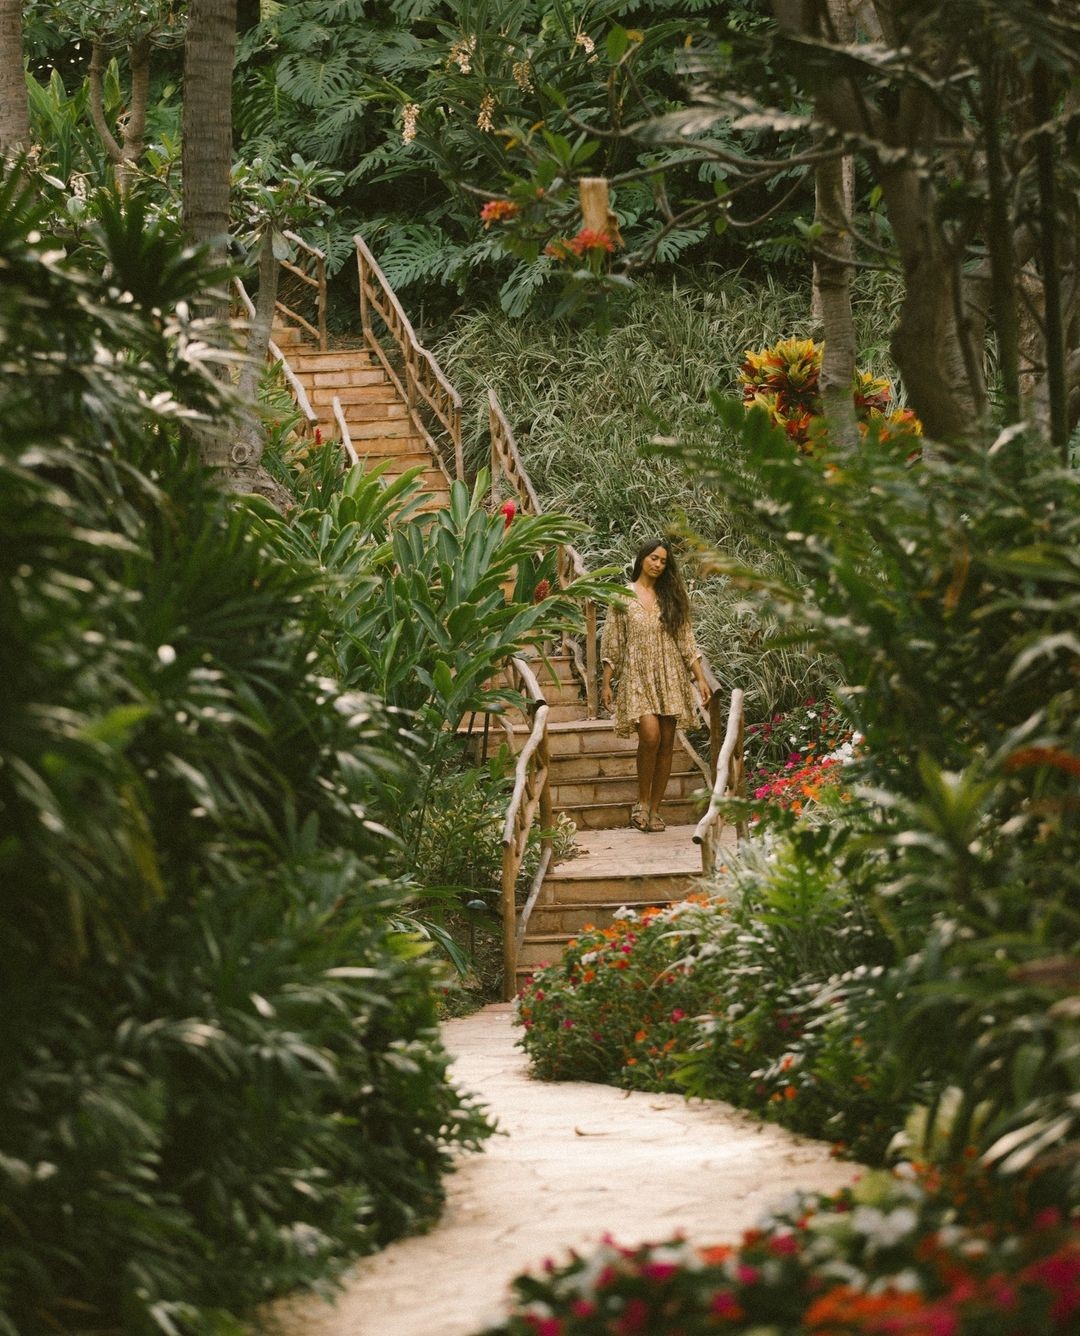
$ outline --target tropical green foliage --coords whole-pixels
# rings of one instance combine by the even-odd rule
[[[229,508],[181,444],[180,427],[196,415],[229,413],[227,398],[199,360],[207,344],[184,313],[210,274],[137,206],[107,209],[80,256],[67,259],[15,174],[0,189],[1,504],[3,509],[0,663],[6,694],[0,729],[0,943],[5,965],[0,986],[0,1327],[7,1331],[239,1332],[241,1314],[277,1290],[321,1282],[351,1257],[422,1221],[438,1206],[449,1147],[484,1135],[484,1121],[447,1083],[424,944],[393,929],[400,902],[384,820],[389,787],[400,793],[413,759],[377,701],[318,676],[316,660],[326,629],[317,567],[277,557],[242,508]]]
[[[579,545],[592,562],[627,566],[637,546],[661,529],[677,528],[687,548],[699,545],[735,556],[762,575],[791,573],[782,540],[764,541],[758,526],[725,504],[669,456],[645,453],[653,436],[700,442],[714,470],[739,468],[743,448],[737,431],[718,421],[706,402],[712,389],[733,389],[747,348],[812,327],[805,295],[770,280],[715,274],[711,281],[667,287],[643,281],[609,333],[531,318],[515,322],[490,309],[461,317],[437,346],[441,362],[451,367],[466,404],[484,404],[487,384],[496,386],[528,471],[546,504],[589,525]],[[757,721],[817,694],[836,673],[827,656],[790,646],[767,645],[761,616],[735,584],[713,578],[697,580],[694,595],[695,631],[722,682],[746,689],[748,718]],[[877,278],[857,285],[855,311],[867,365],[880,372],[887,370],[887,329],[897,296],[895,285]],[[487,446],[486,413],[467,422],[467,448],[474,463],[481,463]]]
[[[523,161],[568,218],[574,210],[572,179],[583,170],[626,173],[615,204],[625,234],[668,266],[683,257],[731,259],[732,249],[706,225],[665,226],[673,199],[702,181],[711,198],[720,177],[707,163],[678,164],[687,154],[585,139],[569,121],[567,106],[589,123],[609,114],[626,123],[680,104],[677,61],[687,42],[707,40],[708,16],[703,5],[675,6],[663,0],[635,9],[594,5],[579,12],[558,0],[448,4],[432,0],[395,0],[375,14],[350,0],[304,0],[272,8],[240,43],[237,123],[248,153],[298,154],[346,173],[335,221],[319,237],[335,268],[351,256],[350,234],[361,226],[393,286],[435,300],[498,292],[503,310],[520,315],[551,279],[561,288],[560,270],[530,241],[527,254],[515,257],[479,220],[481,201],[503,191]],[[666,193],[654,190],[649,172],[666,163],[672,174]],[[726,4],[737,22],[757,25],[752,5]]]
[[[880,1154],[908,1107],[925,1103],[929,1113],[906,1134],[919,1152],[955,1159],[970,1145],[996,1170],[1011,1177],[1053,1163],[1063,1191],[1077,1197],[1076,1012],[1066,995],[1078,979],[1080,831],[1075,804],[1080,752],[1075,621],[1080,482],[1035,435],[1007,432],[990,448],[934,449],[918,464],[906,464],[870,441],[858,454],[799,455],[759,410],[745,423],[738,403],[720,403],[721,419],[744,432],[744,467],[720,469],[702,448],[682,451],[715,492],[777,539],[786,538],[798,579],[770,579],[727,559],[722,569],[760,590],[765,611],[840,664],[844,710],[866,740],[852,771],[864,784],[817,829],[786,819],[787,831],[765,862],[753,861],[717,884],[731,907],[700,912],[696,938],[684,948],[677,931],[626,929],[630,960],[643,951],[642,981],[672,975],[694,994],[679,1010],[704,1017],[697,1037],[680,1035],[683,1064],[667,1056],[662,1079],[686,1080],[695,1092],[761,1102],[785,1120],[855,1143],[863,1153]],[[600,1013],[604,993],[584,978],[597,944],[590,939],[531,987],[528,1044],[568,1076],[585,1059],[557,1057],[580,1034],[609,1033]],[[603,1070],[609,1078],[629,1081],[627,1040],[658,1005],[656,984],[629,998]],[[574,1033],[557,1035],[543,1020],[549,997],[552,1016],[573,1003]]]

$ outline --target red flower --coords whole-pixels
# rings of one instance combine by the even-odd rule
[[[504,527],[508,528],[516,516],[517,510],[516,503],[512,500],[507,500],[500,508],[500,512],[504,517]]]
[[[483,206],[480,212],[480,217],[485,229],[489,228],[493,222],[499,222],[514,218],[519,212],[518,205],[508,200],[497,199],[490,201]]]
[[[320,427],[316,426],[314,429],[314,442],[317,446],[322,444],[322,435]]]

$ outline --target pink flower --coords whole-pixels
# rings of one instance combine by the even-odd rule
[[[633,1334],[646,1331],[648,1327],[650,1315],[649,1306],[645,1301],[639,1298],[635,1298],[628,1301],[618,1322],[615,1329],[621,1336],[633,1336]]]
[[[563,1029],[569,1029],[573,1028],[574,1023],[572,1019],[568,1018],[563,1021]]]
[[[536,1336],[562,1336],[564,1329],[561,1319],[555,1317],[545,1318],[530,1314],[524,1318]]]
[[[728,1291],[719,1291],[711,1297],[710,1310],[713,1315],[723,1318],[741,1316],[741,1310],[733,1294]]]
[[[770,1238],[767,1245],[770,1252],[776,1255],[792,1255],[798,1252],[798,1242],[794,1234],[777,1234]]]
[[[680,1008],[674,1008],[671,1014],[671,1021],[676,1022],[680,1021],[685,1017],[686,1013]]]
[[[647,1262],[641,1266],[641,1275],[646,1279],[658,1283],[664,1282],[678,1271],[678,1267],[674,1263]]]
[[[755,1285],[760,1278],[760,1269],[745,1263],[742,1263],[737,1266],[736,1276],[740,1284],[747,1286]]]
[[[597,1312],[597,1308],[596,1304],[589,1300],[580,1298],[573,1301],[571,1305],[571,1312],[575,1317],[587,1318],[592,1316]]]

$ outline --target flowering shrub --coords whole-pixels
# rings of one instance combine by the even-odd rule
[[[754,800],[801,815],[812,804],[828,805],[835,801],[847,801],[849,796],[844,789],[843,768],[853,760],[862,737],[854,732],[831,703],[810,696],[802,706],[747,728],[747,741],[749,793]]]
[[[583,930],[559,963],[541,970],[527,982],[517,1001],[522,1040],[537,1075],[545,1079],[599,1079],[628,1089],[685,1090],[697,1096],[730,1099],[789,1126],[831,1138],[867,1157],[879,1156],[901,1127],[914,1093],[894,1089],[894,1066],[880,1053],[893,1019],[879,989],[884,966],[859,963],[879,958],[883,948],[859,906],[806,856],[792,850],[775,860],[766,882],[732,887],[741,893],[729,904],[697,898],[663,910],[627,911],[609,928]]]
[[[821,433],[824,408],[819,386],[824,345],[809,339],[793,339],[779,341],[770,347],[757,351],[747,349],[738,380],[746,407],[759,406],[766,410],[774,424],[781,426],[801,452],[810,453]],[[852,389],[860,431],[865,435],[873,423],[882,441],[897,438],[911,448],[915,437],[921,434],[921,425],[911,410],[891,408],[892,392],[888,380],[856,369]]]
[[[742,1237],[738,1245],[696,1248],[682,1238],[625,1249],[609,1238],[589,1257],[572,1253],[564,1263],[547,1262],[541,1275],[520,1275],[514,1283],[515,1303],[511,1316],[483,1336],[631,1336],[635,1333],[753,1333],[757,1336],[1067,1336],[1080,1321],[1080,1230],[1055,1207],[991,1223],[970,1224],[950,1193],[914,1179],[878,1173],[835,1196],[800,1194]]]

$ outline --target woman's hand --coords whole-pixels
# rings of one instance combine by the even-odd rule
[[[707,708],[712,695],[712,691],[707,681],[702,677],[698,679],[698,686],[701,698],[702,705]]]
[[[601,688],[601,703],[603,707],[609,714],[613,712],[613,691],[610,683],[604,683]]]

